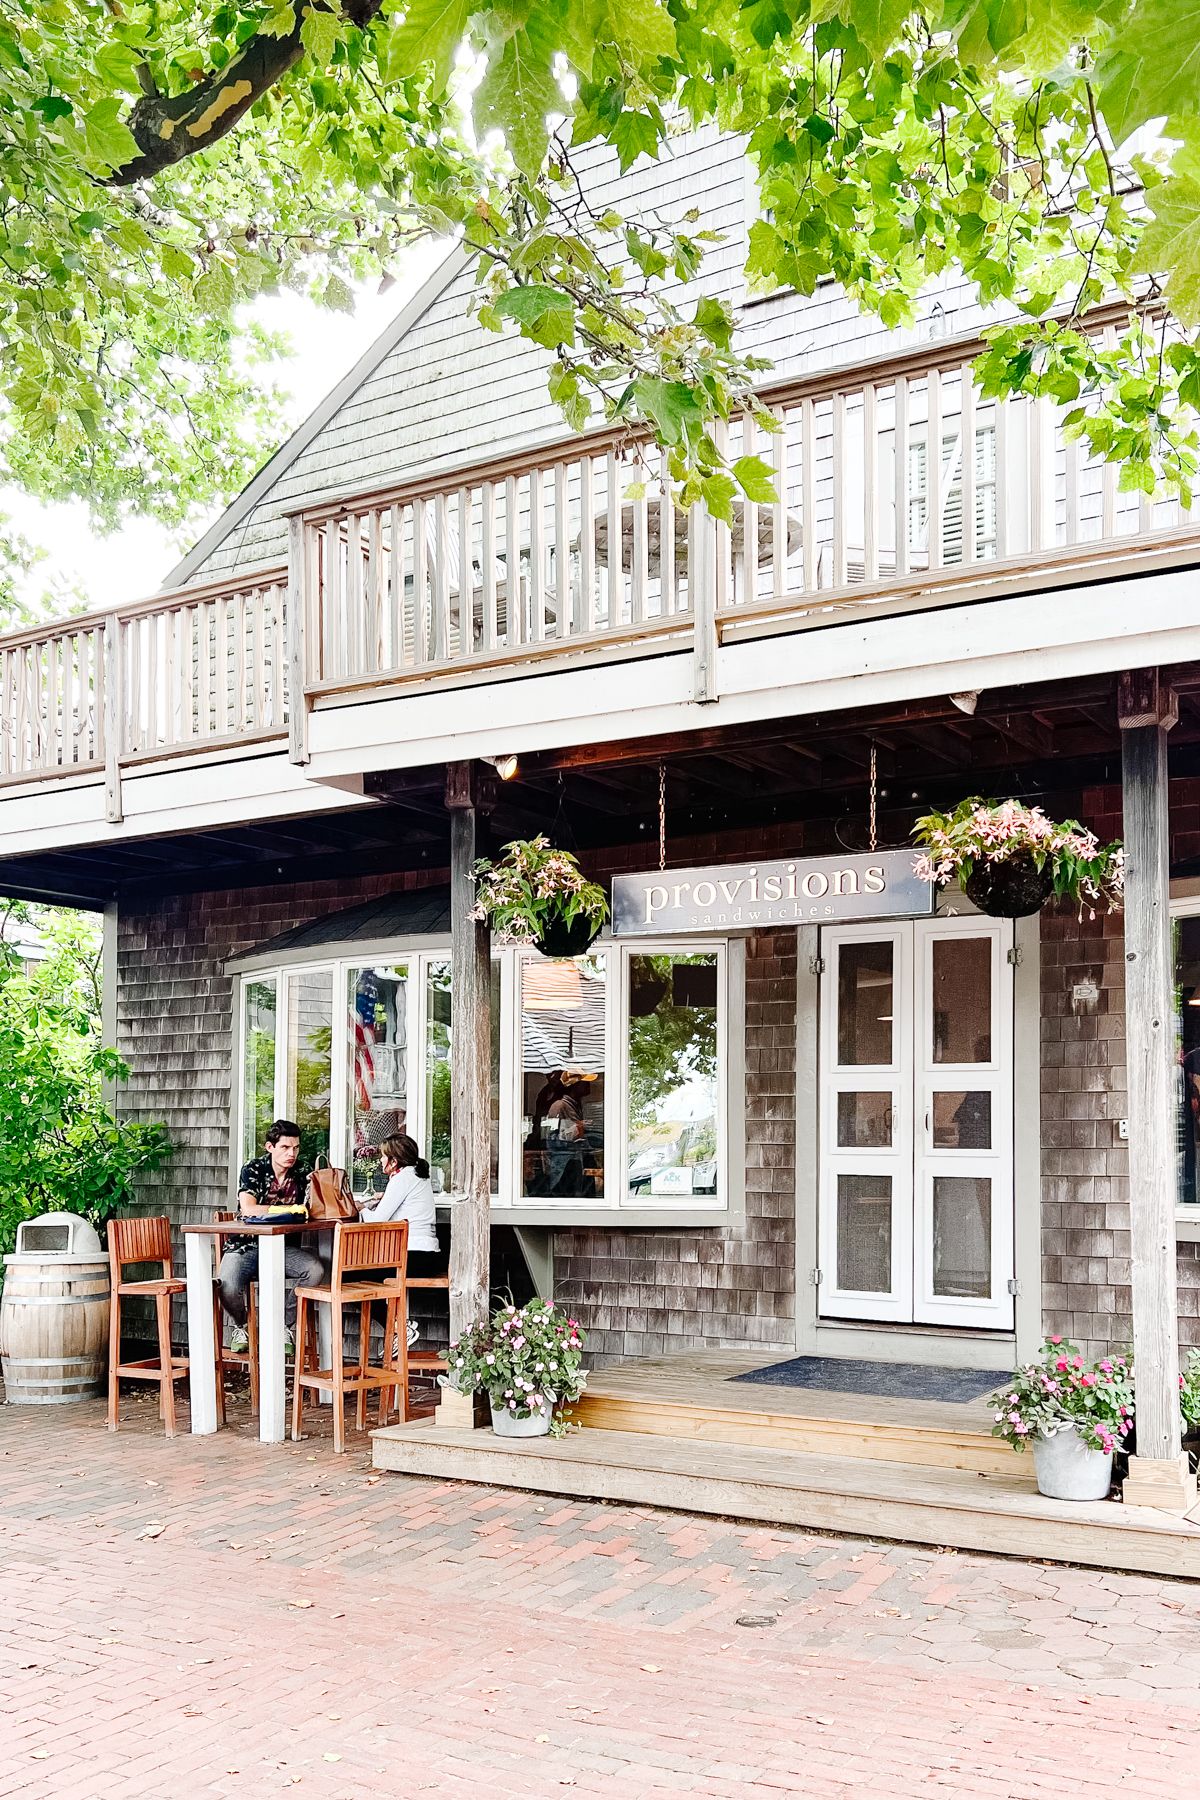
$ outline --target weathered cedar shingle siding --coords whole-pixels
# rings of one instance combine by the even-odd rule
[[[1128,1102],[1125,1039],[1125,997],[1122,922],[1120,914],[1080,918],[1074,909],[1061,907],[1042,915],[1042,1218],[1043,1312],[1046,1331],[1072,1336],[1090,1356],[1128,1348],[1131,1338],[1128,1149],[1117,1137],[1117,1122],[1126,1115]],[[1183,1242],[1178,1246],[1180,1341],[1185,1346],[1200,1345],[1200,1246]],[[1172,861],[1195,857],[1200,839],[1190,828],[1200,796],[1200,781],[1172,781]],[[1120,790],[1108,787],[1085,794],[1082,815],[1104,841],[1121,836]]]
[[[795,1212],[795,1043],[796,933],[783,931],[749,939],[746,968],[746,1094],[745,1220],[739,1227],[634,1230],[611,1226],[558,1232],[555,1236],[556,1294],[587,1328],[593,1359],[599,1363],[622,1357],[709,1346],[791,1346],[794,1342]]]

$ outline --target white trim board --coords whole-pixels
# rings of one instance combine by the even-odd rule
[[[717,655],[717,701],[700,705],[693,698],[693,658],[686,652],[572,669],[553,669],[472,686],[470,714],[479,723],[469,730],[443,690],[411,685],[354,705],[323,704],[310,720],[311,778],[324,782],[376,767],[400,768],[461,757],[538,751],[927,697],[973,687],[986,688],[1193,660],[1200,656],[1200,599],[1193,570],[1175,571],[1021,595],[944,609],[853,621],[721,646]]]

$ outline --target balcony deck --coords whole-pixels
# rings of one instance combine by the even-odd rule
[[[289,563],[0,638],[0,842],[6,852],[152,833],[173,813],[198,830],[212,820],[280,818],[355,803],[356,778],[372,769],[435,762],[462,743],[462,710],[446,706],[447,691],[472,690],[473,752],[531,749],[840,707],[857,702],[1192,659],[1200,612],[1187,571],[1200,559],[1200,513],[1120,490],[1117,469],[1088,459],[1049,403],[987,400],[971,383],[975,343],[945,342],[869,368],[824,375],[764,393],[781,427],[768,437],[748,416],[729,422],[724,447],[730,456],[760,454],[774,470],[773,503],[736,502],[726,523],[674,506],[657,447],[608,431],[380,493],[324,500],[290,519]]]

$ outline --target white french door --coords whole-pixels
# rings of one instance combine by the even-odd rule
[[[826,1317],[1010,1330],[1013,1323],[1013,1171],[1011,923],[972,916],[873,926],[835,927],[824,930],[820,1044],[820,1313]]]

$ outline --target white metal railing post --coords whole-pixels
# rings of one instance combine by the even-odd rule
[[[689,522],[689,596],[693,617],[693,697],[699,704],[713,703],[717,698],[717,524],[700,502],[691,507]]]

